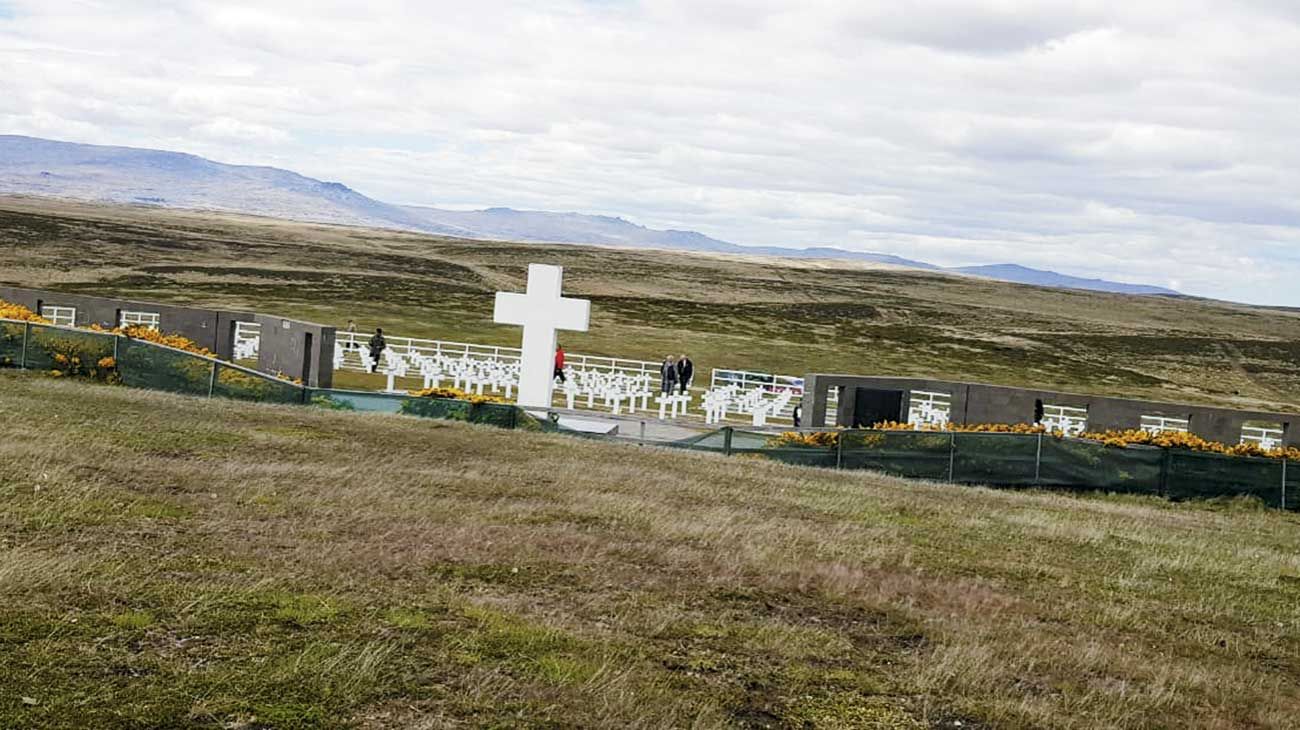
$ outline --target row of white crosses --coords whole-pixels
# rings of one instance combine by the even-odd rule
[[[398,378],[419,377],[422,381],[422,388],[439,388],[444,380],[449,380],[452,387],[467,392],[482,395],[488,388],[494,393],[503,393],[508,400],[519,382],[519,363],[501,360],[463,356],[458,357],[414,352],[400,353],[390,348],[384,350],[378,367],[366,357],[367,372],[379,372],[387,377],[386,392],[402,392],[395,383]],[[337,362],[346,356],[346,350],[336,346],[335,358]]]
[[[614,371],[586,370],[575,370],[571,367],[565,367],[566,379],[563,388],[567,406],[571,410],[575,408],[577,399],[585,394],[587,409],[593,409],[598,399],[615,415],[622,414],[626,402],[626,413],[636,413],[639,399],[641,411],[647,410],[652,391],[651,375],[647,373],[632,374]]]
[[[667,418],[676,419],[680,413],[684,417],[690,404],[691,398],[691,393],[679,393],[671,392],[661,394],[655,399],[659,406],[658,417],[661,421]]]
[[[736,385],[729,385],[711,389],[704,394],[703,404],[707,424],[715,424],[724,420],[731,411],[750,416],[752,425],[756,427],[766,426],[769,418],[778,417],[790,403],[796,393],[790,389],[782,389],[776,392],[774,397],[767,397],[773,393],[761,386],[745,391]]]

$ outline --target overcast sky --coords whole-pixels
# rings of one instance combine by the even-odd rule
[[[384,201],[457,207],[504,206],[620,215],[653,227],[689,228],[741,244],[822,245],[891,253],[947,265],[1013,262],[1070,273],[1169,286],[1190,293],[1252,302],[1300,305],[1300,6],[1292,0],[1083,0],[793,1],[735,0],[472,2],[323,1],[235,3],[81,0],[0,0],[0,132],[187,151],[227,162],[275,165],[348,185]]]

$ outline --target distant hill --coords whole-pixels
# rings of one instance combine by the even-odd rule
[[[150,204],[171,207],[221,210],[317,222],[414,228],[417,224],[401,208],[376,201],[338,183],[320,181],[278,168],[222,164],[189,154],[152,150],[67,143],[20,136],[0,136],[0,192],[46,195],[105,202]]]
[[[471,211],[393,205],[369,198],[341,183],[321,181],[274,167],[229,165],[185,153],[62,142],[15,135],[0,135],[0,193],[32,194],[95,201],[236,212],[302,221],[380,227],[476,239],[586,244],[815,259],[852,260],[964,274],[1020,283],[1136,294],[1177,294],[1167,289],[1076,277],[1009,264],[943,269],[935,265],[890,254],[852,251],[828,247],[797,248],[742,246],[692,231],[650,229],[619,217],[495,208]]]
[[[516,210],[498,207],[472,211],[456,211],[407,205],[404,210],[420,220],[441,230],[459,230],[472,237],[499,240],[589,244],[737,254],[768,255],[803,258],[832,258],[864,261],[927,269],[938,269],[933,265],[886,254],[849,251],[831,248],[796,249],[792,248],[744,246],[719,240],[694,231],[651,229],[617,217],[582,214]]]
[[[1087,279],[1065,275],[1054,272],[1033,269],[1013,264],[958,267],[946,270],[959,273],[1002,281],[1058,288],[1068,288],[1140,295],[1177,295],[1180,293],[1170,289],[1147,285],[1127,284],[1097,279]]]

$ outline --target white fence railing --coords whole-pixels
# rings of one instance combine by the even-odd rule
[[[1190,420],[1186,418],[1180,418],[1160,416],[1145,415],[1140,418],[1140,430],[1156,435],[1167,433],[1188,433],[1190,429]]]
[[[1242,428],[1241,443],[1245,444],[1252,443],[1268,450],[1279,448],[1283,444],[1285,432],[1281,426],[1247,425]]]
[[[1088,410],[1084,408],[1048,404],[1044,406],[1043,417],[1039,423],[1050,431],[1063,433],[1067,436],[1077,436],[1087,431],[1088,417]]]
[[[489,360],[507,363],[518,363],[521,358],[521,350],[516,348],[437,340],[385,335],[386,346],[397,354]],[[576,370],[635,375],[651,374],[658,378],[661,363],[629,359],[566,353],[566,365]],[[346,358],[341,369],[368,372],[362,353],[368,353],[368,345],[371,335],[349,332],[337,332],[335,343],[346,351],[359,353],[357,358]]]
[[[261,325],[253,322],[237,322],[235,326],[233,348],[233,359],[237,361],[257,359],[260,345]]]

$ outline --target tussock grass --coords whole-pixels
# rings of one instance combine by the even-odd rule
[[[1300,710],[1300,521],[1293,515],[1119,498],[973,489],[387,416],[198,400],[5,373],[0,378],[0,715],[0,727],[441,727],[476,726],[921,728],[925,727],[1286,727]]]

